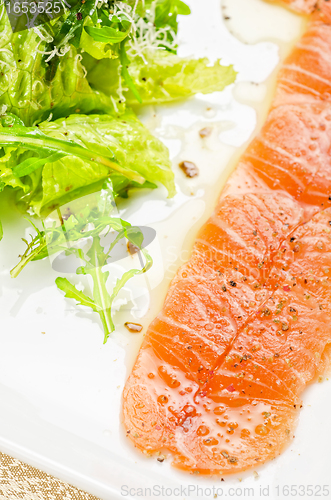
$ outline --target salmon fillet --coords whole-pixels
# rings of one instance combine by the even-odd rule
[[[316,4],[316,0],[280,0],[280,3],[282,3],[289,7],[293,10],[300,13],[306,14],[310,14],[314,11]],[[274,2],[278,0],[272,0]]]
[[[321,1],[305,34],[280,71],[276,96],[268,118],[260,134],[251,144],[224,189],[214,213],[198,234],[190,260],[180,268],[170,287],[162,310],[150,326],[124,391],[124,420],[128,435],[139,449],[148,453],[172,453],[175,467],[204,474],[237,472],[253,467],[277,456],[291,439],[301,404],[300,396],[303,390],[330,366],[331,348],[331,156],[331,3]],[[308,7],[309,2],[294,2]]]

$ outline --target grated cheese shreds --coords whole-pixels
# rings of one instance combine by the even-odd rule
[[[113,3],[109,16],[110,21],[113,16],[124,15],[131,24],[131,38],[129,41],[129,48],[127,52],[130,57],[140,56],[146,65],[148,63],[143,54],[147,51],[162,49],[167,48],[171,50],[175,50],[177,46],[177,39],[175,31],[171,27],[155,28],[155,18],[156,0],[153,1],[150,8],[146,12],[146,19],[139,16],[136,12],[139,1],[142,1],[143,8],[146,5],[144,0],[136,0],[133,8],[128,4],[120,0]],[[63,38],[59,44],[49,51],[38,49],[43,44],[48,44],[53,42],[54,38],[48,33],[44,27],[34,27],[33,30],[40,39],[36,49],[38,53],[49,57],[44,62],[48,62],[55,57],[62,57],[70,50],[69,41],[75,35],[71,34]],[[108,0],[96,0],[95,6],[99,8],[108,3]]]
[[[140,56],[146,65],[147,61],[144,55],[145,52],[149,52],[155,50],[164,50],[165,47],[171,50],[175,50],[177,47],[177,36],[174,30],[169,26],[162,28],[156,28],[155,23],[155,19],[156,1],[154,0],[151,5],[150,10],[146,12],[146,20],[139,16],[135,15],[133,26],[132,38],[129,42],[130,47],[127,52],[130,57]],[[170,34],[172,41],[169,41],[168,36]]]

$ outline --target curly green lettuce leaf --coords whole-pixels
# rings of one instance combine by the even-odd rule
[[[236,73],[232,66],[222,66],[218,60],[214,65],[209,65],[209,61],[205,58],[197,60],[182,58],[165,51],[154,51],[144,55],[147,64],[138,56],[132,58],[128,70],[143,104],[151,104],[166,103],[190,97],[198,93],[206,94],[217,91],[221,91],[227,86],[235,82]],[[116,76],[118,79],[118,60],[103,60],[92,66],[88,66],[89,70],[87,77],[92,87],[106,94],[111,93],[116,85]],[[128,105],[137,105],[137,99],[131,89],[127,88],[123,93]]]
[[[209,61],[205,58],[196,60],[181,58],[175,55],[160,51],[156,51],[145,56],[147,63],[146,65],[138,58],[133,59],[129,68],[130,74],[142,99],[144,104],[160,103],[164,103],[179,99],[187,98],[199,93],[207,94],[217,91],[221,91],[227,86],[235,82],[236,76],[233,66],[222,66],[218,60],[214,65],[210,65]],[[129,89],[126,95],[128,105],[133,104],[136,99]]]
[[[105,115],[74,115],[51,122],[43,122],[37,127],[27,127],[17,124],[0,128],[0,145],[4,146],[5,154],[0,160],[0,180],[4,185],[19,188],[17,201],[26,208],[30,207],[38,215],[45,215],[61,205],[75,198],[97,191],[106,179],[112,179],[115,196],[125,194],[129,188],[155,188],[157,184],[163,184],[167,189],[170,197],[175,195],[174,178],[167,148],[146,129],[132,112],[128,112],[120,117]]]
[[[19,176],[15,173],[14,169],[16,165],[17,159],[17,152],[16,148],[7,148],[6,154],[2,151],[2,157],[0,151],[0,192],[7,186],[14,188],[20,188],[25,192],[29,189],[22,181]]]
[[[117,117],[106,115],[73,115],[64,120],[57,120],[53,122],[43,122],[39,127],[44,134],[55,139],[71,141],[84,147],[109,148],[115,156],[117,163],[130,171],[135,172],[151,184],[163,184],[167,189],[170,197],[175,194],[174,177],[171,167],[168,150],[163,143],[153,136],[131,111],[127,111],[124,115]],[[119,178],[117,174],[116,178],[117,182]]]
[[[68,51],[63,56],[47,61],[47,40],[51,37],[44,26],[37,29],[31,29],[16,33],[12,33],[9,21],[2,3],[0,10],[0,107],[5,106],[7,110],[21,118],[26,125],[30,125],[46,119],[52,114],[54,118],[65,116],[74,112],[88,113],[93,112],[113,112],[113,104],[110,96],[106,96],[97,91],[92,90],[85,76],[85,70],[81,63],[81,56],[73,44],[67,47]],[[46,40],[41,40],[39,35],[41,31]]]
[[[125,46],[125,41],[121,43],[119,52],[120,54],[121,76],[122,76],[128,88],[134,96],[137,101],[141,104],[142,104],[142,100],[140,95],[134,82],[128,70],[128,69],[130,62],[129,58],[128,58]]]

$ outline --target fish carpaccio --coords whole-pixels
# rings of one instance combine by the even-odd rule
[[[316,0],[280,0],[281,2],[282,3],[288,6],[293,10],[297,12],[305,14],[309,14],[313,12],[315,8],[316,4]],[[271,1],[275,1],[277,0],[273,0]],[[329,0],[324,0],[327,1]]]
[[[322,0],[313,14],[307,31],[280,71],[276,96],[267,121],[260,134],[251,144],[224,189],[214,213],[198,235],[189,262],[181,267],[171,285],[162,311],[150,326],[124,391],[124,420],[128,435],[139,449],[148,453],[171,453],[176,467],[199,473],[231,473],[253,467],[277,456],[291,439],[301,404],[300,395],[305,387],[329,368],[331,356],[331,11],[331,3]],[[295,6],[309,7],[310,3],[296,1]]]

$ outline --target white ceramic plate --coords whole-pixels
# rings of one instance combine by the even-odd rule
[[[237,86],[209,96],[199,96],[187,102],[163,108],[147,108],[141,116],[148,127],[169,146],[174,163],[178,193],[173,200],[166,200],[163,190],[141,193],[121,206],[122,215],[134,224],[149,225],[157,230],[157,238],[149,248],[155,262],[151,271],[124,291],[118,304],[119,311],[115,317],[117,329],[106,345],[102,346],[102,331],[96,318],[66,300],[53,284],[57,275],[49,261],[30,264],[16,280],[10,279],[9,270],[17,263],[17,255],[25,248],[19,238],[28,232],[28,224],[3,198],[0,202],[0,213],[4,222],[5,238],[0,247],[0,449],[90,492],[103,499],[138,498],[207,499],[215,496],[285,498],[290,487],[290,496],[321,496],[328,499],[326,486],[330,486],[331,433],[329,425],[331,385],[328,381],[310,388],[306,393],[295,440],[282,456],[256,471],[225,479],[199,478],[172,470],[169,460],[162,463],[138,453],[126,439],[121,422],[121,395],[143,337],[128,333],[123,326],[126,320],[140,321],[146,327],[161,306],[167,287],[179,264],[187,259],[196,231],[209,216],[224,182],[238,156],[265,117],[271,97],[277,65],[303,29],[303,19],[261,0],[227,0],[221,9],[220,0],[189,0],[193,15],[181,20],[180,54],[223,58],[223,63],[234,63],[239,73]],[[181,160],[192,160],[200,167],[200,176],[188,181],[178,167]],[[214,129],[209,139],[201,140],[197,132],[208,125]]]

